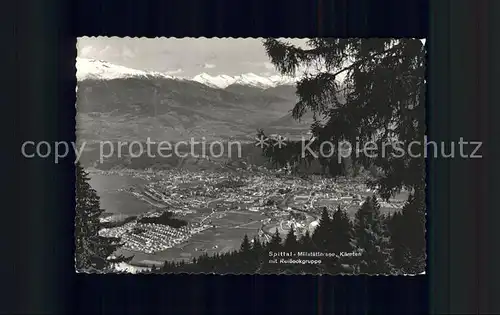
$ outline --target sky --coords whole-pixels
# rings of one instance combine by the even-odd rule
[[[261,38],[254,39],[210,38],[131,38],[109,37],[82,37],[77,40],[78,57],[102,60],[115,64],[139,70],[146,70],[162,72],[172,76],[187,78],[191,78],[201,73],[206,73],[213,76],[223,74],[233,76],[248,73],[253,73],[263,76],[270,76],[278,73],[272,64],[264,49]],[[288,39],[282,39],[303,48],[307,47],[307,39]]]
[[[216,75],[224,74],[233,76],[251,72],[260,75],[271,75],[278,74],[266,53],[262,43],[262,39],[227,39],[187,38],[178,39],[174,38],[149,39],[143,38],[96,37],[84,37],[77,40],[78,57],[96,59],[140,70],[146,70],[163,72],[167,74],[179,77],[192,77],[201,73]],[[307,47],[306,43],[307,39],[285,39],[289,42],[300,47]]]

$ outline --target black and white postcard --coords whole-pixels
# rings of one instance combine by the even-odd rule
[[[84,37],[77,41],[76,75],[77,79],[76,154],[75,270],[84,273],[109,273],[274,274],[415,275],[424,273],[426,266],[425,213],[425,156],[427,152],[425,113],[425,40],[417,38],[148,38]]]

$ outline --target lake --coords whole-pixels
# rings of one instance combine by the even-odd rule
[[[115,174],[109,175],[90,173],[90,184],[96,191],[100,198],[101,206],[107,213],[130,215],[137,215],[149,211],[151,207],[147,202],[140,200],[128,192],[118,190],[128,187],[147,184],[146,180],[128,175],[119,175]]]

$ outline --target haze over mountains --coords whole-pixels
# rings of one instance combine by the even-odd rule
[[[270,133],[278,133],[286,135],[297,135],[306,133],[310,126],[310,117],[298,122],[291,119],[290,112],[297,100],[295,93],[294,79],[275,76],[266,77],[253,74],[244,74],[237,76],[212,76],[201,74],[190,79],[178,78],[164,73],[132,69],[98,60],[77,58],[77,135],[80,140],[107,140],[146,141],[147,137],[159,141],[178,141],[204,137],[208,140],[235,138],[253,140],[257,128],[262,128]]]

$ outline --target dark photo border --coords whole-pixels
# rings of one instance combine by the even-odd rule
[[[52,313],[90,314],[99,313],[140,314],[165,313],[270,314],[426,314],[481,313],[493,312],[493,302],[498,303],[499,284],[486,280],[498,276],[499,261],[491,249],[500,247],[493,233],[498,221],[498,207],[493,201],[493,170],[486,165],[500,155],[497,149],[484,143],[481,160],[429,160],[427,169],[428,213],[427,231],[428,257],[427,275],[410,277],[270,276],[109,275],[75,274],[73,252],[74,166],[72,157],[56,165],[51,160],[23,158],[18,147],[24,141],[75,141],[75,78],[76,36],[253,37],[427,37],[428,53],[428,88],[427,121],[429,138],[444,141],[457,141],[460,137],[498,144],[499,126],[486,102],[493,102],[493,73],[500,73],[497,65],[487,66],[494,56],[500,56],[497,48],[486,44],[497,39],[485,29],[500,19],[493,16],[498,1],[477,0],[403,1],[361,0],[317,1],[168,1],[151,3],[139,1],[59,0],[31,0],[28,4],[15,6],[14,22],[15,50],[9,52],[6,92],[5,135],[10,138],[13,129],[16,138],[12,145],[13,158],[9,160],[4,155],[7,178],[4,200],[15,201],[14,207],[6,203],[2,240],[7,244],[2,268],[8,288],[2,295],[0,311],[13,314]]]

